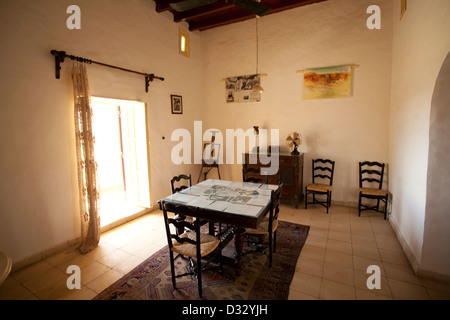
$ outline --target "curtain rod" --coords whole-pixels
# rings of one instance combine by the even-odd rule
[[[56,79],[60,79],[60,75],[61,65],[65,58],[71,58],[69,59],[91,64],[95,64],[115,69],[142,75],[145,77],[146,92],[148,92],[149,83],[156,79],[164,81],[163,77],[156,76],[153,74],[144,73],[111,65],[76,56],[72,55],[68,55],[65,51],[51,50],[51,54],[55,57],[55,75]]]

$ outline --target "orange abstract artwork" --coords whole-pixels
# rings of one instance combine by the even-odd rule
[[[344,66],[323,68],[304,70],[304,100],[315,99],[347,98],[351,96],[351,75],[352,67],[350,66]]]

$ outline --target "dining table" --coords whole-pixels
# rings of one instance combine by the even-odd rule
[[[164,202],[198,208],[200,218],[209,221],[209,233],[218,237],[221,241],[221,246],[224,247],[234,238],[234,244],[236,251],[235,258],[233,262],[238,264],[242,255],[243,246],[246,233],[244,228],[257,228],[270,210],[271,192],[279,188],[278,185],[222,180],[212,179],[208,179],[181,191],[170,195],[158,201],[161,209]],[[220,226],[217,232],[217,224]]]

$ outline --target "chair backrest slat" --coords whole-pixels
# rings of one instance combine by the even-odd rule
[[[189,243],[195,245],[200,241],[200,226],[199,209],[183,205],[179,205],[163,201],[162,206],[166,230],[167,237],[170,250],[173,246],[172,239],[174,239],[180,243]],[[181,238],[176,232],[180,227],[184,227],[196,233],[197,235],[195,240],[187,238]],[[194,217],[193,222],[191,223],[185,220],[179,220],[167,217],[169,212],[173,213],[176,217],[176,215],[190,216]],[[175,228],[175,232],[171,232],[170,225],[173,225]]]
[[[316,178],[319,178],[323,180],[328,180],[329,185],[332,186],[333,182],[334,171],[335,161],[333,161],[329,159],[312,159],[312,165],[313,183],[317,182],[316,181]]]
[[[179,192],[192,186],[191,176],[190,174],[188,175],[181,174],[181,175],[176,176],[171,179],[171,188],[172,194]],[[185,180],[184,182],[185,184],[183,185],[179,185],[177,188],[176,185],[177,183],[183,180]]]
[[[365,161],[363,162],[359,162],[359,185],[361,189],[365,186],[364,182],[371,183],[377,183],[376,187],[381,190],[382,188],[384,175],[385,165],[384,163],[369,161]]]
[[[270,222],[271,224],[273,220],[278,218],[279,208],[281,201],[281,195],[283,184],[280,182],[278,186],[278,189],[272,191],[271,194],[270,216]]]
[[[195,245],[197,244],[197,241],[191,239],[186,237],[182,238],[179,237],[179,236],[172,234],[170,235],[170,239],[175,239],[177,242],[185,244],[183,243],[189,243]]]

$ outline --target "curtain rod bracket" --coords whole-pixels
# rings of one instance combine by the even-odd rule
[[[66,52],[64,51],[51,50],[51,54],[55,56],[55,75],[56,79],[60,79],[60,77],[61,63],[65,61],[64,60],[66,56]]]
[[[148,89],[149,89],[150,82],[154,82],[153,81],[155,77],[154,74],[148,74],[146,75],[145,76],[145,81],[146,89],[146,93],[148,93]]]

